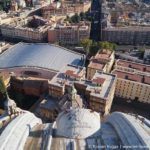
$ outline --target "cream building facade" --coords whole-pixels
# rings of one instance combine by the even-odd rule
[[[140,64],[122,60],[117,60],[115,68],[117,68],[111,72],[117,76],[117,81],[116,85],[115,96],[123,98],[133,102],[134,101],[150,104],[150,75],[149,70],[150,72],[150,66],[148,65]]]
[[[12,38],[13,36],[13,39],[21,39],[26,41],[30,41],[39,42],[45,40],[47,38],[47,34],[49,26],[48,25],[44,25],[37,27],[39,28],[34,28],[28,27],[28,21],[32,18],[28,18],[22,19],[24,18],[18,18],[18,19],[13,21],[10,23],[3,23],[1,26],[1,32],[2,36],[8,38]]]
[[[77,24],[61,25],[56,25],[58,26],[54,28],[50,28],[48,31],[48,42],[52,43],[59,42],[63,44],[68,44],[70,45],[79,44],[81,39],[88,38],[90,37],[90,23],[81,23]]]
[[[90,80],[86,80],[85,77],[85,68],[79,68],[72,66],[67,66],[64,70],[64,71],[57,74],[49,83],[49,95],[53,97],[62,97],[69,87],[73,84],[80,95],[84,95],[84,96],[87,101],[87,106],[85,107],[88,107],[95,111],[100,112],[104,115],[108,114],[110,111],[112,103],[114,96],[115,89],[116,79],[115,75],[105,73],[101,72],[96,72],[92,79]]]
[[[125,60],[118,59],[117,61],[116,59],[115,68],[115,69],[122,70],[128,72],[132,72],[130,73],[136,72],[142,75],[149,75],[150,73],[150,65],[143,64],[129,61]]]
[[[114,63],[114,52],[109,50],[103,49],[103,50],[98,52],[95,56],[91,57],[90,62],[87,68],[87,79],[90,79],[88,80],[92,79],[92,78],[97,71],[102,71],[108,73],[110,72],[112,67]]]

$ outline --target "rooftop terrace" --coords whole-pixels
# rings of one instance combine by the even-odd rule
[[[96,72],[91,81],[89,81],[85,80],[81,82],[87,86],[86,90],[91,91],[91,95],[100,97],[106,99],[108,98],[109,93],[112,86],[115,81],[115,77],[114,75],[100,72]]]
[[[69,65],[68,65],[64,67],[61,72],[60,72],[50,81],[52,85],[53,84],[59,86],[63,86],[64,83],[68,84],[72,84],[72,82],[78,79],[79,80],[83,78],[84,78],[85,74],[84,75],[85,68],[77,66]]]
[[[77,80],[75,77],[74,79],[72,78],[66,77],[65,74],[67,72],[61,72],[63,73],[58,73],[58,75],[57,75],[50,81],[52,85],[53,84],[57,86],[64,86],[64,84],[71,85],[74,83],[78,84],[83,85],[86,87],[86,90],[91,92],[91,95],[97,96],[105,99],[107,98],[113,83],[114,83],[115,79],[115,75],[109,74],[104,73],[100,72],[95,73],[94,78],[93,76],[92,80],[86,80],[81,78],[81,80]],[[79,68],[78,71],[81,71]]]

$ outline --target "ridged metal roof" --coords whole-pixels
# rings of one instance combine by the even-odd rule
[[[55,70],[61,71],[62,67],[68,64],[77,65],[82,65],[83,63],[83,61],[81,61],[81,57],[84,56],[80,54],[61,47],[56,46],[44,43],[35,44],[33,43],[19,43],[17,44],[0,55],[0,68],[6,68],[18,66],[34,67],[38,67]]]

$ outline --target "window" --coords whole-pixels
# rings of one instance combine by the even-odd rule
[[[24,71],[24,74],[27,75],[36,76],[40,75],[40,73],[32,71]]]

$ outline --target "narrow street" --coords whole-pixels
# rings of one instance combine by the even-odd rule
[[[91,15],[93,19],[92,20],[91,25],[91,29],[90,38],[94,41],[99,41],[100,39],[100,23],[101,13],[101,9],[100,0],[94,0],[92,1],[91,10]]]

